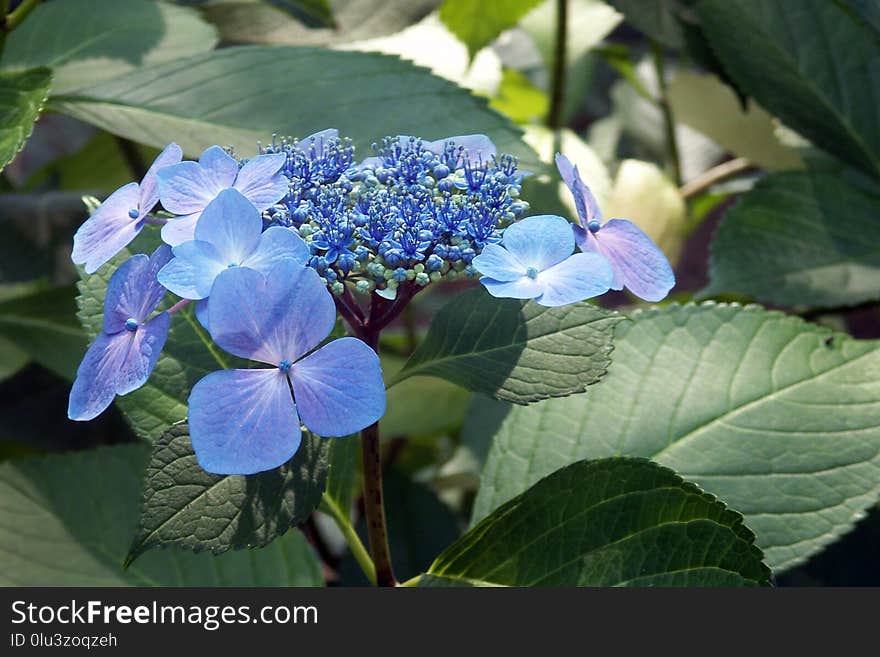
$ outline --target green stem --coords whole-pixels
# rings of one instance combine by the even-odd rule
[[[651,46],[654,66],[658,82],[659,96],[658,103],[663,116],[668,165],[674,181],[677,186],[681,186],[682,180],[679,150],[676,135],[674,118],[668,96],[668,89],[665,74],[665,58],[662,46],[652,39]]]
[[[550,106],[547,118],[547,127],[554,131],[558,131],[561,126],[561,122],[565,83],[566,63],[567,15],[567,0],[556,0],[556,28],[554,53],[552,73]]]
[[[417,587],[422,577],[421,573],[420,575],[415,576],[412,578],[398,585],[400,587]]]
[[[332,498],[325,493],[322,498],[322,509],[328,513],[333,519],[342,533],[348,545],[351,552],[371,584],[376,585],[376,572],[374,564],[360,538],[354,528],[347,513],[343,512]]]
[[[8,33],[17,28],[21,23],[36,6],[40,0],[25,0],[13,11],[5,16],[3,23],[3,31]]]

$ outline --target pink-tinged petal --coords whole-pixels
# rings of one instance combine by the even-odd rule
[[[192,240],[173,248],[173,252],[175,257],[158,272],[158,280],[163,286],[176,295],[182,298],[197,300],[207,298],[210,294],[213,283],[217,275],[227,268],[227,264],[212,244],[203,241]]]
[[[483,276],[480,280],[480,282],[492,296],[498,298],[529,299],[533,299],[540,296],[543,292],[543,288],[536,280],[524,275],[520,278],[512,281],[500,281]]]
[[[289,180],[279,172],[286,162],[286,154],[282,153],[257,156],[247,161],[240,170],[234,184],[234,188],[240,192],[260,211],[264,210],[281,200],[288,192]]]
[[[165,295],[166,289],[157,281],[158,273],[171,259],[171,249],[163,244],[149,257],[143,254],[138,254],[125,261],[114,273],[109,281],[104,303],[103,329],[108,335],[123,330],[126,321],[131,317],[141,324],[153,312]]]
[[[349,435],[366,427],[379,420],[385,412],[386,402],[385,389],[379,359],[375,352],[363,342],[355,338],[345,337],[331,342],[293,365],[290,371],[294,394],[303,424],[318,435],[332,437]]]
[[[139,198],[139,187],[137,183],[132,182],[113,192],[80,227],[74,236],[72,255],[72,261],[77,264],[83,264],[86,272],[90,274],[95,272],[134,239],[140,229],[137,217],[130,217],[130,211],[138,212]]]
[[[500,281],[510,281],[519,279],[526,273],[528,266],[522,263],[506,249],[496,244],[488,244],[483,249],[481,253],[473,259],[472,264],[482,275]]]
[[[258,211],[241,193],[234,189],[228,189],[222,191],[205,209],[195,228],[195,239],[212,244],[226,265],[240,265],[248,255],[256,249],[262,232],[262,220]]]
[[[603,217],[597,201],[589,188],[582,180],[576,166],[573,166],[566,156],[557,153],[555,159],[557,167],[566,185],[573,195],[580,222],[584,228],[588,228],[589,223],[593,221],[602,223]]]
[[[187,241],[195,239],[195,228],[202,214],[201,209],[200,211],[170,219],[161,229],[161,236],[164,242],[170,246],[175,247]]]
[[[171,317],[164,311],[139,327],[132,333],[133,339],[127,356],[119,370],[115,394],[124,395],[143,386],[148,379],[160,355],[166,341],[170,327]]]
[[[294,361],[320,343],[331,331],[335,322],[336,312],[332,296],[316,272],[289,259],[278,263],[267,276],[246,267],[225,270],[216,278],[211,293],[209,323],[214,341],[225,350],[235,355],[277,366],[284,360]]]
[[[262,233],[256,249],[242,261],[242,265],[256,270],[267,275],[281,260],[290,259],[302,265],[307,265],[310,253],[308,245],[292,229],[276,226],[268,229]]]
[[[593,253],[576,253],[560,263],[538,274],[537,281],[541,286],[542,294],[536,298],[536,302],[545,306],[556,307],[578,302],[603,294],[609,290],[613,276],[611,267],[604,257]]]
[[[156,205],[159,199],[159,193],[157,176],[157,172],[165,167],[181,162],[182,158],[182,150],[177,144],[171,143],[159,154],[146,173],[140,185],[140,218],[146,216]]]
[[[550,215],[540,215],[526,218],[514,223],[505,229],[502,240],[504,247],[526,266],[542,271],[562,261],[573,253],[575,242],[570,222],[561,217]]]
[[[585,238],[587,245],[595,245],[597,251],[609,261],[614,272],[616,285],[624,286],[637,296],[647,301],[654,302],[663,300],[675,284],[675,277],[671,266],[664,254],[638,226],[628,220],[612,219],[602,226],[598,232]]]
[[[273,469],[285,463],[296,453],[301,441],[301,428],[286,376],[279,369],[253,369],[249,370],[225,370],[212,373],[197,382],[190,393],[188,422],[190,435],[197,460],[203,469],[214,474],[230,475],[234,474],[247,475]]]

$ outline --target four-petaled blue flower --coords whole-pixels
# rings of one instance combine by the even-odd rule
[[[84,264],[85,271],[91,275],[133,240],[145,225],[147,215],[156,205],[159,199],[157,173],[165,167],[179,163],[183,153],[177,144],[171,143],[163,150],[150,167],[140,184],[131,182],[112,193],[77,231],[74,237],[72,259],[75,264]]]
[[[559,306],[574,303],[607,292],[613,279],[612,269],[603,257],[592,253],[573,253],[575,244],[570,222],[559,216],[542,215],[526,218],[506,228],[502,238],[503,247],[497,244],[487,244],[480,255],[473,258],[473,266],[483,275],[480,281],[492,296],[505,298],[532,299],[543,306]]]
[[[283,153],[260,155],[245,162],[241,168],[235,159],[218,146],[211,146],[202,153],[198,162],[186,161],[165,168],[158,174],[160,198],[165,209],[180,216],[169,221],[162,229],[162,239],[173,247],[193,238],[196,224],[205,208],[214,200],[221,191],[230,188],[237,190],[261,212],[276,203],[288,193],[289,180],[280,172],[288,157]]]
[[[385,411],[385,390],[377,354],[361,340],[348,337],[334,340],[314,350],[331,332],[337,315],[331,294],[314,270],[287,260],[280,263],[266,276],[252,269],[236,268],[221,272],[214,285],[209,312],[212,338],[220,347],[237,356],[271,365],[270,369],[246,369],[224,370],[209,374],[195,385],[189,397],[189,428],[194,450],[202,469],[216,474],[251,474],[280,466],[293,456],[301,443],[301,423],[320,436],[346,436],[378,421]]]
[[[124,395],[142,386],[150,376],[166,340],[170,326],[170,316],[163,312],[148,320],[165,295],[166,289],[157,282],[157,273],[171,257],[170,247],[163,245],[149,257],[143,254],[135,255],[124,262],[111,277],[104,302],[103,329],[89,348],[79,367],[69,398],[68,417],[73,420],[91,420],[105,410],[117,395]]]
[[[557,168],[574,197],[580,224],[574,227],[576,241],[581,251],[601,254],[610,264],[614,274],[610,289],[620,290],[625,286],[635,295],[647,301],[655,302],[664,299],[675,283],[675,277],[668,260],[647,234],[632,222],[624,219],[612,219],[603,224],[603,217],[596,200],[588,187],[582,180],[576,167],[563,154],[556,154]]]

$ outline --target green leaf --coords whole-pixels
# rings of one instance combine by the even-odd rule
[[[196,155],[210,144],[232,145],[243,154],[255,152],[257,140],[267,141],[274,133],[304,136],[332,125],[353,140],[361,157],[371,154],[371,144],[385,135],[412,134],[434,139],[460,134],[485,133],[494,140],[500,151],[520,156],[523,169],[535,171],[541,169],[532,151],[521,142],[519,130],[488,107],[486,101],[405,61],[383,55],[302,48],[239,47],[188,58],[170,64],[155,66],[53,101],[53,107],[119,135],[161,148],[175,140],[188,154]]]
[[[127,73],[142,67],[173,61],[213,49],[217,42],[216,30],[201,19],[196,11],[162,2],[143,0],[66,0],[38,5],[21,26],[9,35],[0,64],[3,68],[16,69],[45,66],[53,70],[52,95],[61,94]]]
[[[28,353],[19,348],[11,341],[0,336],[0,382],[4,381],[14,375],[24,367],[30,360]]]
[[[0,71],[0,172],[8,164],[21,149],[29,136],[48,96],[52,75],[48,69],[36,68],[30,70],[15,72]]]
[[[745,526],[741,515],[669,470],[643,459],[614,458],[579,462],[557,470],[493,512],[435,560],[427,575],[443,579],[443,584],[485,586],[753,586],[770,584],[770,571],[762,562],[762,553],[754,544],[754,534]]]
[[[623,317],[585,302],[554,308],[508,299],[495,299],[479,288],[458,295],[439,311],[431,323],[427,336],[404,366],[394,383],[415,375],[428,375],[443,378],[470,390],[521,404],[582,392],[604,375],[610,362],[612,329]]]
[[[197,551],[209,550],[217,554],[233,548],[262,547],[286,533],[291,527],[304,522],[319,503],[326,484],[328,441],[306,433],[297,454],[286,464],[276,469],[250,476],[224,476],[207,473],[199,465],[193,450],[186,423],[171,427],[154,445],[145,478],[143,504],[138,529],[127,559],[129,563],[153,547],[175,544]]]
[[[71,286],[58,288],[51,287],[0,302],[0,335],[25,353],[33,360],[69,380],[73,379],[86,347],[85,337],[76,317],[75,288]]]
[[[549,98],[547,94],[536,86],[522,73],[514,69],[504,68],[502,75],[502,80],[496,96],[491,99],[491,107],[504,114],[517,123],[539,122],[545,117],[549,108]]]
[[[739,292],[772,304],[823,307],[849,306],[880,298],[880,190],[867,191],[850,184],[837,175],[820,173],[773,174],[763,179],[725,215],[712,241],[710,267],[710,285],[700,295],[706,297],[725,292]]]
[[[880,41],[874,39],[860,21],[836,4],[825,0],[803,0],[793,3],[783,0],[702,0],[696,6],[703,28],[729,74],[741,89],[787,125],[832,154],[876,176],[880,176],[880,120],[878,116],[876,61],[880,60]]]
[[[305,25],[309,27],[322,27],[335,28],[336,25],[333,16],[333,12],[328,0],[267,0],[272,4],[284,10],[301,21]]]
[[[880,38],[880,7],[875,0],[836,0],[840,6],[854,13],[868,27],[873,30],[877,38]]]
[[[607,0],[607,2],[625,15],[628,22],[649,37],[671,48],[678,49],[685,45],[685,38],[684,29],[678,17],[685,5],[685,0]]]
[[[327,460],[329,467],[325,492],[321,504],[333,503],[341,516],[348,517],[352,506],[355,490],[360,441],[357,436],[347,436],[349,437],[326,439],[328,446]]]
[[[880,405],[880,342],[858,340],[758,306],[717,305],[710,303],[643,312],[616,329],[614,361],[605,380],[587,396],[552,400],[526,407],[512,407],[498,428],[482,476],[473,516],[477,520],[548,473],[579,459],[624,455],[647,457],[669,467],[743,513],[771,567],[782,570],[805,560],[850,528],[880,496],[880,429],[876,420]]]
[[[140,481],[150,450],[144,445],[124,445],[54,456],[18,459],[0,464],[0,494],[4,502],[0,515],[0,585],[7,586],[311,586],[322,584],[321,570],[314,553],[300,532],[294,530],[264,549],[233,551],[216,557],[210,554],[196,554],[173,547],[148,553],[125,571],[121,566],[137,522]]]
[[[439,11],[440,18],[450,31],[467,46],[471,59],[480,50],[491,43],[504,31],[515,26],[524,15],[541,3],[542,0],[507,0],[503,2],[474,2],[470,0],[445,0]]]

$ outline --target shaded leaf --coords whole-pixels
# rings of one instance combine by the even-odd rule
[[[467,47],[471,58],[478,51],[492,42],[504,31],[516,25],[525,14],[539,4],[543,0],[507,0],[503,2],[474,2],[470,0],[445,0],[439,10],[439,16],[444,23]]]
[[[34,69],[17,72],[0,71],[0,171],[4,168],[22,148],[25,142],[32,132],[34,123],[40,115],[48,95],[52,76],[50,70],[43,68]]]

